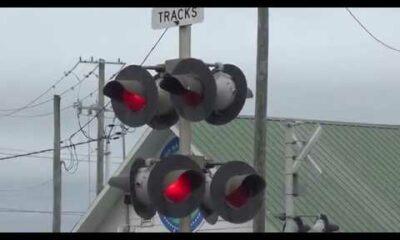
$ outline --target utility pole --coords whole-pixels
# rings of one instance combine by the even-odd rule
[[[127,132],[125,125],[122,123],[120,124],[121,130],[122,146],[122,152],[123,160],[125,160],[126,156],[126,147],[125,136]]]
[[[110,146],[110,142],[108,138],[106,141],[106,145],[105,149],[106,149],[104,153],[105,157],[105,176],[104,183],[105,185],[110,177],[110,153],[111,155]]]
[[[60,232],[61,230],[61,173],[62,175],[61,168],[61,161],[60,156],[61,150],[60,145],[61,139],[60,134],[61,136],[60,125],[60,95],[54,95],[54,140],[53,163],[53,217],[52,232]]]
[[[259,175],[264,179],[266,179],[266,126],[267,120],[266,116],[267,110],[267,93],[268,71],[268,50],[269,12],[269,8],[258,8],[258,21],[257,44],[257,60],[256,93],[255,113],[254,136],[254,166]],[[259,212],[255,217],[253,221],[253,232],[265,232],[266,218],[266,190],[265,192],[264,199],[260,208]]]
[[[97,143],[97,173],[96,194],[98,195],[101,191],[103,187],[104,179],[104,111],[102,111],[104,107],[104,95],[102,89],[104,88],[105,80],[105,62],[103,59],[99,59],[99,65],[98,90],[99,88],[98,95],[98,107],[97,118],[98,122],[97,137],[98,138]]]
[[[80,63],[91,64],[99,64],[99,77],[98,75],[99,80],[98,102],[96,105],[86,106],[82,106],[80,102],[74,104],[74,107],[77,107],[79,113],[82,109],[86,109],[90,111],[95,110],[97,113],[98,124],[97,135],[98,139],[97,144],[97,165],[96,188],[96,194],[98,195],[101,191],[104,185],[104,112],[108,111],[110,110],[104,109],[104,95],[102,89],[104,88],[105,80],[105,64],[125,65],[126,64],[119,59],[115,62],[109,61],[105,61],[104,59],[100,59],[97,61],[95,61],[92,56],[90,60],[82,60],[82,58],[78,59]]]
[[[191,126],[189,121],[181,117],[178,124],[179,126],[179,133],[180,137],[179,146],[180,153],[184,155],[191,155]],[[191,25],[187,25],[183,26],[179,26],[179,58],[183,59],[185,58],[189,58],[191,54]],[[191,232],[190,215],[180,219],[180,232]]]

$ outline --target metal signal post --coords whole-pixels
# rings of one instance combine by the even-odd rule
[[[179,126],[179,136],[180,134],[179,149],[180,153],[184,155],[191,155],[191,126],[189,121],[181,117],[178,124]],[[189,58],[191,54],[191,25],[184,26],[179,26],[179,58]],[[180,232],[191,232],[190,215],[180,219]]]

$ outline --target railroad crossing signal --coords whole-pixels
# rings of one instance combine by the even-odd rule
[[[121,70],[114,80],[108,83],[103,89],[103,93],[111,99],[112,107],[117,118],[123,123],[131,127],[138,127],[147,124],[156,129],[162,129],[167,128],[175,124],[178,120],[178,116],[171,104],[166,92],[159,87],[159,75],[152,76],[147,70],[140,66],[134,65],[130,65]]]
[[[177,218],[186,216],[199,207],[204,217],[210,224],[214,224],[219,216],[229,222],[236,223],[242,223],[252,219],[260,208],[265,188],[265,181],[256,173],[254,169],[244,162],[234,161],[223,164],[218,168],[213,176],[207,175],[208,170],[200,164],[191,158],[183,155],[172,155],[162,159],[136,159],[131,167],[129,176],[114,177],[109,180],[110,185],[121,189],[130,194],[131,201],[137,214],[143,218],[148,219],[154,216],[157,211],[165,216]]]
[[[167,129],[176,123],[180,116],[190,121],[199,121],[206,120],[209,124],[219,125],[226,124],[235,118],[244,106],[245,100],[250,96],[245,76],[237,66],[230,64],[217,64],[211,71],[209,65],[198,59],[188,58],[167,60],[165,64],[157,65],[157,72],[153,77],[145,67],[134,65],[127,66],[117,75],[115,80],[108,83],[103,90],[104,94],[110,98],[116,117],[128,126],[137,127],[147,124],[154,129]]]
[[[137,158],[131,167],[129,176],[115,177],[111,178],[109,182],[111,186],[119,188],[130,194],[132,204],[137,214],[145,219],[149,219],[154,216],[157,211],[168,217],[183,217],[189,214],[196,209],[199,204],[204,193],[204,180],[202,171],[198,165],[191,159],[182,155],[171,155],[161,161],[153,159],[145,159]]]
[[[253,218],[260,209],[266,185],[265,181],[260,177],[252,167],[245,163],[240,161],[231,161],[219,167],[213,177],[207,181],[206,188],[207,186],[206,194],[202,204],[200,210],[208,223],[213,224],[216,222],[216,215],[220,216],[228,222],[237,223],[243,223]]]
[[[220,125],[228,123],[237,117],[244,105],[246,98],[251,97],[244,74],[237,66],[230,64],[207,64],[197,58],[169,59],[163,64],[151,67],[132,65],[126,67],[117,75],[115,80],[108,83],[103,90],[104,94],[110,98],[116,117],[125,124],[132,127],[138,127],[146,124],[155,129],[167,129],[176,123],[180,117],[196,122],[204,120],[211,124]],[[157,211],[166,217],[181,218],[187,216],[198,207],[209,223],[214,224],[219,216],[232,223],[242,223],[252,219],[260,208],[263,198],[266,183],[251,166],[243,162],[237,161],[229,162],[219,167],[213,176],[209,176],[210,169],[204,161],[195,161],[194,158],[183,155],[174,155],[161,159],[136,159],[131,167],[129,176],[114,177],[109,180],[110,185],[121,189],[129,194],[134,208],[138,215],[146,219],[153,217]],[[154,77],[148,70],[156,70]]]

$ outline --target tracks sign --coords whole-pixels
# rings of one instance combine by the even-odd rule
[[[202,22],[204,18],[204,8],[188,7],[190,8],[152,8],[152,29],[160,29],[169,27],[180,26],[188,25]]]

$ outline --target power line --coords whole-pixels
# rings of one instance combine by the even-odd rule
[[[166,32],[167,32],[168,28],[166,28],[155,43],[147,54],[143,60],[140,65],[141,66],[143,65],[150,55],[154,50],[162,39]],[[101,111],[104,111],[107,106],[112,102],[110,100],[103,108],[98,111],[96,115],[85,124],[78,129],[79,130],[75,132],[70,136],[69,140],[70,139],[76,135],[79,132],[92,121],[99,115]],[[121,72],[124,67],[127,64],[125,63],[121,66],[120,70],[112,75],[109,80],[113,78],[115,76],[120,72]]]
[[[72,139],[77,133],[82,131],[82,129],[92,122],[102,111],[105,111],[106,107],[112,102],[110,101],[101,108],[103,109],[98,110],[94,117],[90,119],[83,125],[80,124],[80,120],[79,123],[79,129],[75,132],[70,135],[69,139]],[[109,81],[115,77],[123,68],[126,64],[127,63],[124,63],[119,70],[112,75],[107,81]],[[99,90],[98,88],[92,92],[88,95],[81,99],[81,101],[87,98],[92,95]]]
[[[49,116],[54,114],[53,110],[52,112],[41,113],[41,114],[25,115],[10,116],[8,117],[15,118],[35,118],[40,117]],[[60,112],[62,112],[68,109],[73,107],[75,105],[70,105],[66,106],[60,109]]]
[[[24,153],[31,152],[33,151],[23,149],[15,148],[0,147],[0,149],[7,151],[13,151],[13,153],[7,152],[8,153],[0,152],[0,154],[7,155],[13,155],[17,153]],[[79,156],[87,158],[88,157],[87,154],[76,154]],[[118,159],[122,159],[122,156],[115,156],[110,158]],[[41,158],[52,158],[52,156],[44,156]],[[66,156],[65,155],[61,155],[62,158],[66,158]],[[87,162],[87,160],[86,160],[82,160],[80,161]],[[89,155],[92,156],[96,156],[94,155]],[[94,162],[93,160],[92,162]]]
[[[5,109],[1,109],[1,111],[10,111],[12,112],[4,115],[2,116],[9,116],[14,114],[27,108],[50,91],[56,87],[56,85],[57,85],[68,76],[72,73],[71,72],[75,70],[76,68],[80,63],[79,60],[69,71],[65,72],[64,71],[64,75],[41,94],[37,97],[32,100],[23,106],[18,108]]]
[[[68,89],[67,89],[58,95],[62,96],[71,91],[75,90],[76,87],[81,84],[92,75],[94,74],[94,72],[98,67],[98,65],[96,65],[88,74],[84,75],[83,79],[79,78],[74,72],[70,72],[77,78],[78,82],[79,83],[77,83]]]
[[[142,66],[147,59],[156,47],[163,37],[169,28],[166,28],[163,32],[159,38],[155,43],[146,56],[143,60],[141,64],[139,65]]]
[[[38,184],[28,186],[21,188],[16,188],[4,189],[0,189],[0,192],[16,192],[23,191],[29,189],[36,188],[49,184],[47,183],[51,183],[53,181],[52,177],[51,179],[49,179]]]
[[[45,149],[37,151],[27,153],[23,154],[18,154],[11,156],[4,157],[0,158],[0,161],[5,160],[21,157],[23,157],[38,154],[48,152],[50,152],[54,150],[53,148],[49,149]],[[61,149],[63,149],[77,146],[89,143],[95,141],[99,140],[100,139],[104,139],[107,137],[101,137],[103,138],[92,139],[94,140],[89,140],[68,145],[64,146],[61,146]]]
[[[70,135],[69,140],[71,139],[98,116],[101,112],[105,110],[107,106],[112,102],[110,101],[101,108],[103,109],[98,110],[94,117],[89,120],[76,131]],[[28,153],[11,156],[0,158],[0,161],[19,157],[28,156],[41,153],[53,151],[55,149],[46,149],[42,150]],[[167,31],[168,29],[167,27],[155,43],[141,63],[142,66],[156,47],[161,40]],[[69,144],[71,145],[61,147],[61,149],[64,149],[70,147],[74,147],[80,145],[85,144],[102,139],[108,138],[106,137],[101,137],[103,138],[92,139],[74,144]],[[113,75],[110,79],[118,74],[123,68],[126,64],[127,63],[123,64],[119,71]],[[98,67],[98,65],[95,66]],[[93,69],[92,72],[94,71]],[[64,139],[63,142],[65,141]]]
[[[400,49],[398,49],[389,45],[381,40],[379,39],[368,30],[359,20],[348,8],[345,8],[347,11],[353,18],[364,30],[366,32],[376,41],[382,45],[390,49],[395,51],[400,52]]]
[[[54,213],[52,211],[42,210],[23,209],[6,208],[0,208],[0,212],[5,213],[5,212],[10,213],[27,213],[44,214],[50,214]],[[85,212],[75,211],[62,211],[62,214],[67,215],[77,215],[81,216],[85,214]]]
[[[61,93],[58,95],[62,96],[72,91],[74,91],[77,86],[80,85],[87,79],[91,76],[98,67],[99,66],[95,66],[92,70],[85,75],[83,79],[80,78],[72,71],[69,72],[70,75],[71,73],[78,79],[78,83],[77,83],[65,90]],[[11,116],[20,111],[14,111],[16,112],[6,114],[4,115],[0,115],[0,117],[4,117],[23,118],[30,118],[48,116],[53,114],[53,112],[49,112],[40,114],[28,115],[23,115]],[[54,99],[52,98],[51,98],[44,101],[28,106],[26,108],[19,110],[21,111],[27,109],[33,108],[50,102]],[[61,109],[61,111],[65,110],[74,106],[72,104]]]
[[[110,100],[108,103],[103,106],[100,110],[98,110],[94,117],[89,120],[76,131],[70,135],[71,136],[67,139],[71,139],[85,127],[91,122],[95,119],[96,119],[99,114],[106,109],[106,108],[111,102]],[[95,140],[99,140],[97,139],[92,139]],[[104,136],[103,138],[105,138]]]
[[[80,117],[80,115],[79,114],[75,115],[77,116],[77,120],[78,122],[79,128],[82,134],[88,139],[94,139],[89,136],[88,135],[84,129],[81,124]]]
[[[39,159],[53,159],[53,157],[51,156],[44,156],[29,155],[24,157],[27,157]],[[88,162],[86,163],[93,162],[97,162],[93,160],[87,160],[79,158],[77,160],[80,162]],[[0,152],[0,155],[11,156],[15,155],[15,153],[10,153]],[[63,156],[61,156],[61,160],[71,160],[73,159]],[[110,163],[115,164],[119,164],[122,162],[112,161]],[[113,157],[111,158],[118,159],[123,159],[121,158]],[[77,155],[81,155],[83,154],[79,154]]]

